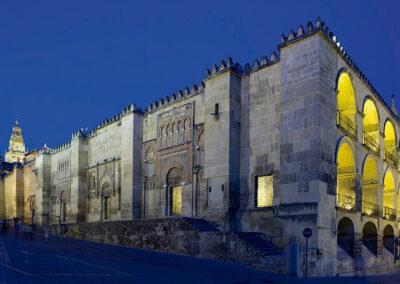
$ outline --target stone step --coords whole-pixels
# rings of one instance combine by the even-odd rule
[[[283,250],[275,245],[270,241],[268,239],[266,234],[254,232],[237,232],[237,236],[244,241],[250,246],[261,253],[263,256],[281,255],[283,254]]]

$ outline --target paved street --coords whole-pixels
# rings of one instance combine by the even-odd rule
[[[33,241],[24,241],[11,234],[1,235],[0,246],[0,283],[103,283],[158,283],[266,283],[270,283],[272,279],[278,280],[272,274],[248,268],[242,265],[169,254],[107,245],[90,242],[54,237],[47,243],[41,237],[35,236]]]
[[[127,248],[77,240],[54,237],[46,243],[41,236],[36,235],[33,241],[25,241],[11,233],[7,235],[0,235],[0,283],[129,283],[188,283],[192,284],[199,283],[304,283],[399,283],[400,274],[362,278],[335,278],[313,279],[299,279],[276,275],[258,270],[249,268],[244,265],[157,252],[152,251]]]

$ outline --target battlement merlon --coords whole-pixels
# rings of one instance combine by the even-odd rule
[[[366,85],[376,98],[386,109],[392,116],[395,120],[399,121],[400,117],[393,110],[383,98],[378,91],[358,66],[352,59],[342,45],[338,40],[336,35],[328,28],[324,21],[323,22],[319,16],[316,21],[315,26],[310,20],[307,24],[305,29],[301,24],[298,28],[296,32],[293,30],[289,31],[288,35],[282,34],[281,37],[281,42],[278,46],[279,51],[309,37],[319,33],[323,36],[338,53],[342,58],[348,65],[352,70]]]

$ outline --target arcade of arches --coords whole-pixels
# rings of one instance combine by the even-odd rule
[[[361,179],[362,177],[362,213],[368,216],[373,216],[378,217],[380,209],[381,207],[382,218],[395,221],[396,217],[395,207],[396,193],[395,179],[392,172],[389,168],[387,169],[383,179],[383,185],[379,185],[379,177],[376,159],[370,154],[365,159],[363,165]],[[355,163],[355,159],[352,148],[349,144],[349,142],[343,142],[339,147],[337,154],[337,207],[346,209],[347,210],[355,210],[356,198],[355,181],[357,176]],[[382,188],[382,201],[379,205],[379,192]]]
[[[393,255],[398,254],[395,250],[399,250],[396,247],[394,230],[392,225],[386,225],[383,230],[383,234],[379,235],[376,225],[372,221],[367,221],[362,227],[361,234],[357,234],[353,221],[349,217],[344,217],[339,220],[337,227],[337,243],[339,247],[351,257],[357,257],[361,256],[361,251],[365,249],[376,256],[381,253],[384,248]]]
[[[383,223],[378,219],[384,219],[393,222],[400,216],[397,212],[397,195],[396,177],[398,161],[398,154],[396,129],[392,120],[387,118],[382,130],[379,126],[379,114],[375,101],[369,96],[363,101],[360,124],[362,120],[362,142],[357,138],[357,117],[356,94],[350,75],[346,72],[341,72],[338,78],[337,87],[337,125],[347,137],[342,137],[336,153],[337,174],[336,203],[337,208],[353,213],[360,213],[365,216],[376,218],[376,222],[371,219],[366,219],[361,227],[356,228],[351,216],[339,218],[337,228],[337,245],[352,258],[360,256],[362,250],[366,249],[373,255],[377,256],[385,249],[394,255],[398,256],[395,238],[395,223],[387,224],[379,230],[378,225]],[[365,151],[359,152],[362,144]],[[383,156],[381,157],[381,144],[383,148]]]

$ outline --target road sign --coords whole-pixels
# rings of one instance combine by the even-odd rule
[[[305,256],[305,277],[308,277],[308,237],[309,239],[312,235],[312,230],[309,228],[305,228],[303,231],[303,235],[306,239],[306,243]]]
[[[309,228],[305,228],[303,231],[303,236],[306,238],[310,238],[312,235],[312,230]]]

